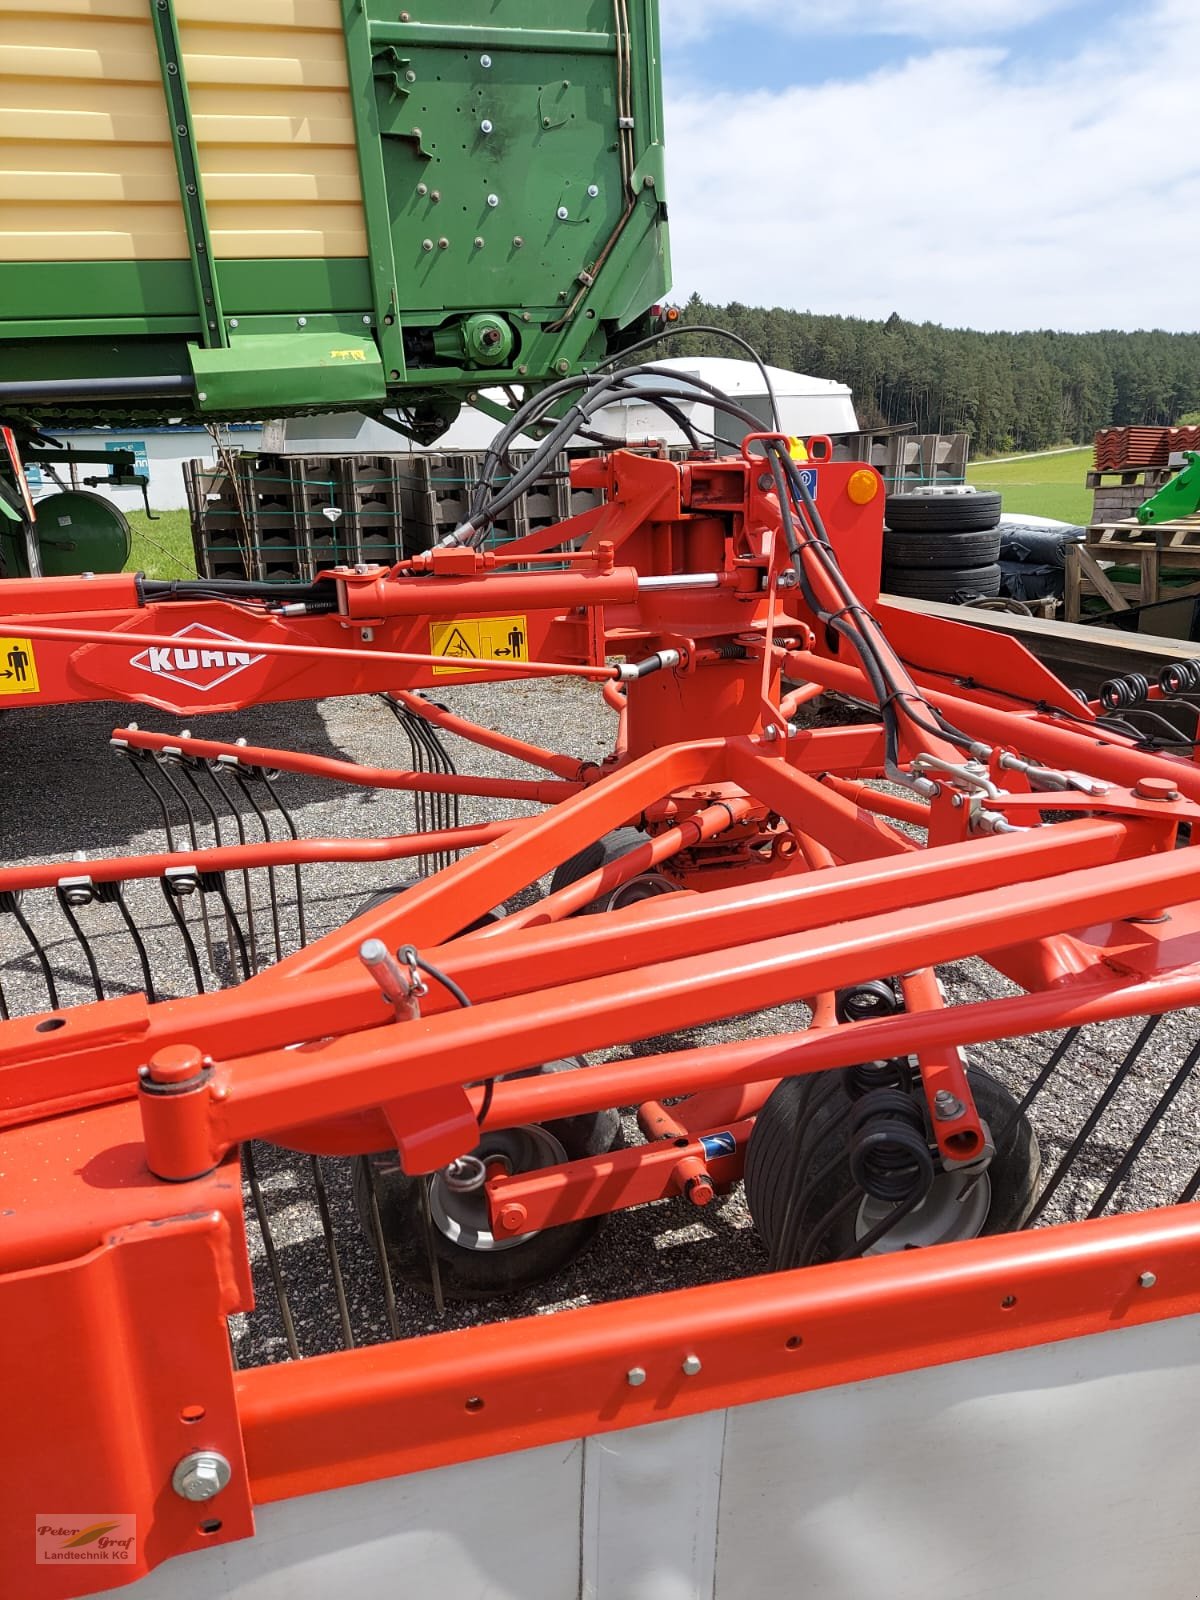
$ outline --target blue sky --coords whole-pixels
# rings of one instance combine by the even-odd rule
[[[1194,62],[1200,58],[1200,5],[1187,0],[857,0],[817,6],[768,0],[661,0],[672,230],[677,293],[875,316],[891,313],[977,327],[1200,327],[1195,285],[1200,228],[1200,143],[1194,128]]]

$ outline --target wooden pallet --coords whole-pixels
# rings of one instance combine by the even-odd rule
[[[1064,618],[1072,623],[1088,619],[1083,603],[1088,596],[1099,596],[1112,613],[1200,595],[1200,581],[1180,587],[1167,586],[1164,579],[1194,572],[1200,580],[1200,515],[1146,527],[1131,519],[1093,524],[1084,541],[1067,546]],[[1136,582],[1114,579],[1100,562],[1139,569]]]

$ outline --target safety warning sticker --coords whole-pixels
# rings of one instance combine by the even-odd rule
[[[495,662],[499,664],[529,660],[527,619],[524,615],[470,619],[455,619],[430,624],[430,654],[462,659],[463,667],[437,666],[432,669],[435,675],[450,675],[466,670],[478,663]]]
[[[39,692],[39,683],[32,641],[27,638],[0,636],[0,696],[8,696]]]

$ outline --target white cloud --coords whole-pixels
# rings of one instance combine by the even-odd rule
[[[1077,4],[1079,0],[969,0],[965,5],[962,0],[842,0],[841,5],[779,4],[779,0],[660,0],[663,37],[669,43],[692,42],[729,27],[763,22],[776,36],[781,29],[793,34],[906,34],[932,39],[977,37],[1015,29]]]
[[[667,161],[676,294],[868,316],[900,315],[974,327],[1200,327],[1195,281],[1200,230],[1200,161],[1196,160],[1194,62],[1200,46],[1200,14],[1185,0],[1164,0],[1133,23],[1117,23],[1069,60],[1016,70],[998,49],[940,49],[860,80],[743,94],[701,92],[668,76]]]

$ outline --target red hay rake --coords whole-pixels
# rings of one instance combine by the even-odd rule
[[[601,509],[490,551],[477,530],[394,569],[346,569],[283,603],[136,588],[131,578],[61,583],[53,609],[17,581],[0,633],[30,641],[43,700],[123,697],[184,713],[320,693],[386,692],[413,757],[405,771],[126,725],[113,736],[166,835],[159,853],[0,869],[0,931],[15,967],[0,970],[0,1109],[6,1136],[4,1300],[22,1470],[8,1561],[17,1569],[37,1500],[75,1504],[101,1469],[112,1501],[151,1527],[136,1567],[251,1532],[254,1503],[489,1453],[1196,1309],[1192,1072],[1200,1044],[1147,1087],[1158,1016],[1200,1003],[1200,770],[1100,704],[1084,704],[1013,641],[877,603],[882,494],[873,470],[833,462],[819,439],[802,473],[781,436],[750,436],[740,457],[673,462],[624,450],[573,470],[607,495]],[[747,1253],[747,1278],[624,1302],[597,1249],[592,1308],[399,1341],[399,1281],[426,1281],[438,1298],[526,1288],[576,1257],[601,1217],[674,1196],[701,1210],[743,1178],[766,1255]],[[472,724],[421,690],[555,672],[593,680],[617,721],[611,755],[587,763]],[[414,793],[415,832],[362,840],[300,837],[286,787],[293,776]],[[318,1336],[298,1329],[260,1166],[304,1187],[337,1319]],[[310,864],[396,862],[397,889],[317,938],[303,891]],[[664,1050],[645,1041],[803,1001],[804,1027]],[[198,1428],[230,1470],[212,1518],[169,1485]],[[453,734],[528,765],[530,777],[484,778],[453,770],[442,736]],[[991,973],[979,1000],[948,1005],[936,972],[967,961]],[[1158,1211],[1119,1216],[1137,1163],[1159,1160]],[[538,815],[463,824],[461,798],[536,803]],[[1057,1084],[1072,1071],[1095,1085],[1078,1126],[1056,1115]],[[254,1307],[239,1161],[245,1151],[261,1305]],[[868,709],[842,726],[807,718],[818,695]],[[107,1353],[74,1348],[79,1326],[112,1329]],[[68,1575],[44,1568],[30,1594],[63,1595]],[[163,934],[177,942],[170,983],[154,970]],[[356,1210],[363,1233],[351,1241],[330,1192]],[[121,940],[135,979],[111,976]],[[51,1439],[72,1416],[72,1458]]]

